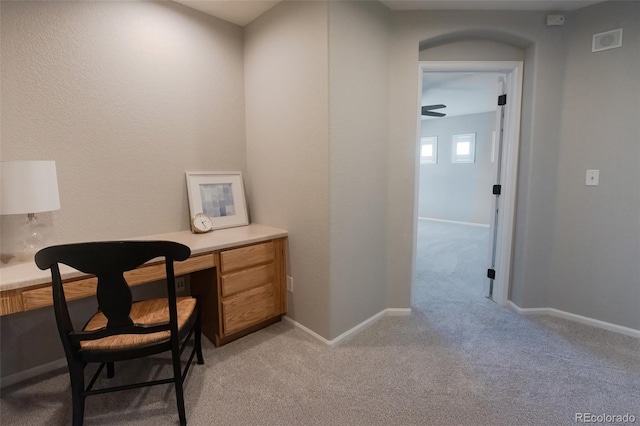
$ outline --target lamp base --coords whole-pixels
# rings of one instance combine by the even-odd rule
[[[33,262],[34,255],[41,249],[50,245],[54,244],[56,240],[52,214],[51,212],[43,212],[36,215],[4,215],[0,218],[2,233],[0,240],[0,261],[4,264],[9,263],[13,264],[16,263]]]
[[[47,234],[47,227],[44,223],[40,223],[35,214],[28,214],[26,218],[13,223],[13,232],[8,237],[9,241],[7,246],[3,246],[3,252],[0,256],[1,263],[26,262],[33,262],[35,254],[46,245],[46,241],[45,234]]]
[[[36,215],[32,213],[29,213],[26,221],[23,225],[22,232],[22,247],[16,254],[17,259],[21,261],[32,261],[35,255],[40,249],[44,247],[44,237],[41,231],[42,226],[39,223]]]

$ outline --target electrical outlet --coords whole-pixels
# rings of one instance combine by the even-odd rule
[[[599,184],[599,170],[587,170],[586,172],[586,176],[585,185],[588,186],[598,186]]]
[[[291,276],[287,276],[287,281],[286,279],[287,287],[287,291],[293,293],[293,279]]]
[[[186,291],[185,284],[185,276],[175,277],[175,281],[176,293],[178,294],[182,294]]]

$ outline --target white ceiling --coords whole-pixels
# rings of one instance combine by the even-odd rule
[[[498,81],[500,74],[496,73],[430,73],[423,73],[422,105],[446,104],[446,108],[433,111],[444,113],[448,117],[494,111],[496,110],[498,91]],[[423,119],[438,119],[434,117],[423,117]]]
[[[381,0],[382,3],[392,10],[521,10],[554,11],[570,11],[601,2],[605,0]],[[280,2],[280,0],[172,0],[178,3],[241,26],[246,25]]]
[[[280,2],[280,0],[173,0],[173,1],[240,26],[245,26],[252,21]]]

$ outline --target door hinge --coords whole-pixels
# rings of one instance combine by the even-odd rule
[[[493,185],[492,194],[495,195],[501,195],[501,185]]]
[[[506,105],[507,101],[507,95],[505,94],[498,96],[498,106],[501,106]]]
[[[487,272],[487,277],[490,279],[495,279],[496,273],[497,272],[493,269],[488,269]]]

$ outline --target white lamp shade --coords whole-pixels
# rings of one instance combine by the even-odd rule
[[[13,214],[25,214],[51,211],[60,209],[60,205],[55,161],[0,161],[0,214],[4,215]]]

